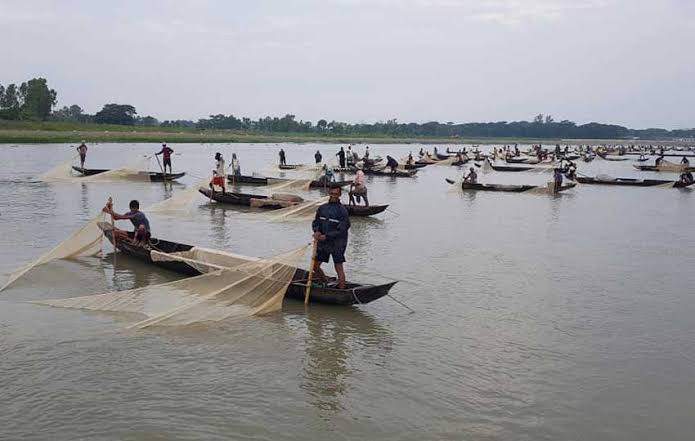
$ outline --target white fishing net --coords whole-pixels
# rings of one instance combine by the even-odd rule
[[[245,214],[246,217],[258,219],[271,222],[298,221],[301,221],[313,218],[318,207],[328,201],[328,196],[317,200],[305,201],[292,206],[280,209],[255,212]]]
[[[70,237],[54,248],[37,259],[22,267],[12,273],[0,291],[5,289],[36,266],[44,264],[56,259],[62,259],[96,255],[101,251],[103,234],[98,225],[99,222],[105,220],[107,215],[104,213],[100,213],[81,228],[73,233]]]
[[[295,179],[279,181],[279,180],[268,181],[269,183],[268,188],[274,191],[285,189],[291,189],[307,191],[310,189],[311,184],[314,179]]]
[[[143,209],[144,212],[149,213],[149,212],[156,213],[180,212],[189,209],[193,201],[199,194],[199,188],[208,182],[208,180],[201,180],[201,181],[180,192],[169,198]]]
[[[39,180],[45,182],[110,182],[127,180],[132,181],[151,181],[151,173],[146,171],[149,167],[150,155],[130,165],[111,170],[105,172],[87,176],[78,175],[73,173],[72,165],[76,157],[74,157],[39,176]]]
[[[131,325],[128,328],[145,328],[153,326],[179,326],[202,322],[218,321],[234,316],[244,316],[264,314],[280,310],[286,291],[308,247],[304,246],[296,250],[269,259],[244,259],[240,256],[234,260],[228,259],[223,262],[229,266],[200,276],[169,283],[140,288],[132,290],[64,299],[38,301],[34,303],[58,307],[141,314],[148,317]],[[187,263],[192,259],[181,257]],[[191,256],[200,257],[205,254],[195,254]]]

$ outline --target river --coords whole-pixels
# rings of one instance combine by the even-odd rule
[[[117,255],[57,261],[35,268],[30,275],[0,294],[0,439],[71,439],[435,440],[691,440],[695,429],[695,271],[695,196],[691,190],[582,186],[558,195],[452,191],[443,179],[460,177],[462,170],[451,166],[428,166],[413,179],[368,178],[370,203],[390,203],[389,211],[370,219],[353,219],[346,266],[349,279],[370,283],[399,279],[391,294],[417,312],[411,313],[388,297],[357,307],[334,307],[286,301],[281,313],[179,328],[124,329],[133,321],[113,314],[47,307],[27,301],[93,294],[174,280],[180,276]],[[283,146],[291,163],[310,163],[317,148],[328,159],[339,149],[337,145],[174,144],[173,169],[190,173],[179,184],[143,183],[43,183],[35,177],[74,155],[71,145],[0,145],[0,279],[48,250],[97,213],[110,195],[122,212],[130,199],[139,199],[143,207],[181,191],[212,172],[214,152],[238,153],[244,174],[276,175],[277,150]],[[150,215],[154,236],[254,256],[274,255],[310,242],[308,222],[270,223],[240,215],[238,209],[217,207],[200,196],[189,213],[178,217]],[[112,168],[136,161],[160,148],[151,144],[91,144],[86,167]],[[630,161],[614,163],[597,159],[590,164],[579,163],[581,173],[639,177],[676,175],[637,172]],[[546,183],[549,174],[481,172],[478,179],[488,183]],[[372,155],[402,157],[421,146],[381,145],[369,147]],[[261,187],[243,187],[245,191],[263,192]]]

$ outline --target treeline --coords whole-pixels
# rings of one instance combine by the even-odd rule
[[[101,110],[94,115],[86,114],[80,106],[75,104],[54,110],[57,100],[57,92],[49,88],[45,78],[35,78],[19,85],[11,84],[5,87],[0,83],[0,119],[19,120],[48,120],[68,122],[130,125],[154,127],[209,130],[233,130],[262,133],[306,133],[322,135],[384,136],[395,137],[480,138],[490,137],[505,138],[627,139],[632,138],[646,139],[695,138],[695,129],[669,130],[656,128],[640,130],[629,129],[622,126],[595,122],[579,125],[569,120],[555,121],[551,115],[539,114],[530,121],[470,123],[439,122],[435,121],[423,123],[402,123],[394,119],[383,122],[354,124],[321,119],[316,122],[297,120],[295,115],[287,114],[282,117],[265,117],[257,119],[218,114],[197,120],[171,120],[161,121],[151,116],[138,116],[134,106],[127,104],[106,103]]]

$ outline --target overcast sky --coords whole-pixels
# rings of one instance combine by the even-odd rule
[[[98,0],[0,0],[0,83],[20,82],[41,75],[58,91],[59,105],[79,104],[91,114],[108,102],[133,104],[141,115],[152,115],[160,119],[196,119],[216,112],[254,117],[292,113],[299,119],[373,122],[393,118],[406,122],[527,120],[539,113],[583,123],[593,121],[615,123],[635,128],[657,127],[674,128],[695,127],[695,0],[275,0],[271,1],[191,0],[102,1]]]

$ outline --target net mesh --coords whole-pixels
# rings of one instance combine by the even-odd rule
[[[268,188],[274,191],[284,189],[292,189],[299,190],[308,191],[313,180],[314,179],[291,179],[293,180],[277,181],[269,181]]]
[[[67,161],[57,166],[40,176],[38,179],[44,182],[110,182],[127,180],[132,181],[150,181],[150,172],[144,171],[148,169],[151,156],[145,158],[127,166],[88,176],[77,176],[72,174],[72,165],[76,157],[74,157]]]
[[[199,250],[190,257],[217,256],[216,260],[230,266],[217,265],[220,269],[192,278],[132,290],[64,299],[38,301],[34,303],[58,307],[141,314],[147,317],[131,325],[130,328],[145,328],[153,326],[179,326],[202,322],[218,321],[234,316],[244,316],[265,314],[279,310],[286,291],[308,247],[304,246],[288,253],[266,259],[245,259],[240,256],[230,259],[221,258],[225,253],[209,250]],[[171,259],[188,261],[195,260],[183,256],[172,256]],[[210,262],[197,261],[202,265]]]
[[[97,255],[101,250],[103,234],[97,223],[106,219],[105,213],[100,213],[81,228],[73,233],[70,237],[54,248],[37,259],[11,273],[5,284],[0,290],[1,291],[9,286],[36,266],[44,264],[56,259],[61,259],[72,258]]]
[[[152,205],[143,210],[144,212],[158,213],[177,212],[187,210],[191,205],[193,201],[199,194],[199,188],[204,186],[209,180],[201,180],[201,181],[187,188],[174,196]]]
[[[298,221],[303,221],[312,218],[315,214],[317,208],[328,201],[328,196],[317,200],[305,201],[292,206],[276,210],[261,211],[243,214],[245,217],[258,219],[271,222]]]

